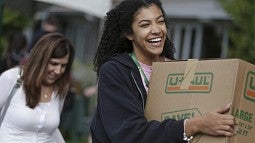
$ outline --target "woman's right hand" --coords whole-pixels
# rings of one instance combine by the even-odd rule
[[[232,136],[234,133],[235,120],[233,116],[224,114],[225,113],[229,111],[230,107],[230,105],[227,105],[227,106],[219,108],[214,111],[209,112],[199,117],[192,118],[187,120],[185,126],[185,131],[187,135],[187,136],[191,136],[197,134],[197,133],[201,133],[214,136]]]

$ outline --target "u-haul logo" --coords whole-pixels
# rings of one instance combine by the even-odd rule
[[[173,93],[207,93],[211,92],[213,80],[213,73],[196,73],[194,74],[194,78],[190,83],[190,85],[188,89],[181,89],[180,87],[184,77],[184,74],[182,73],[179,73],[175,74],[169,74],[167,80],[166,85],[165,92],[170,94]]]
[[[245,87],[244,94],[245,98],[251,101],[255,102],[255,72],[253,71],[249,71],[247,75]]]

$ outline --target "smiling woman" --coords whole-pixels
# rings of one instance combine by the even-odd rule
[[[142,8],[138,11],[136,16],[134,19],[132,26],[133,31],[137,31],[127,35],[127,38],[132,42],[134,55],[137,57],[138,61],[151,66],[153,62],[162,60],[161,55],[163,49],[167,31],[165,22],[163,14],[159,8],[154,4],[153,3],[150,7],[146,7]]]
[[[94,61],[94,67],[98,76],[98,103],[96,113],[91,125],[92,143],[184,143],[188,142],[198,133],[202,133],[215,136],[222,135],[229,136],[233,135],[234,118],[230,115],[225,115],[221,114],[229,110],[229,106],[224,107],[197,118],[192,118],[188,120],[183,120],[167,119],[161,122],[155,121],[149,121],[144,117],[144,112],[153,62],[162,62],[174,59],[174,48],[167,35],[167,31],[165,13],[159,0],[123,0],[115,7],[107,13],[103,32]]]
[[[19,69],[23,69],[23,75],[21,76],[22,82],[22,86],[17,91],[12,99],[1,126],[0,129],[0,142],[10,143],[11,142],[18,142],[22,143],[33,142],[55,142],[53,138],[53,134],[59,126],[60,115],[67,92],[69,88],[71,68],[74,56],[74,50],[71,42],[62,35],[58,33],[52,33],[44,36],[38,41],[33,49],[30,57],[27,63],[24,67],[15,67],[3,73],[0,77],[0,108],[4,107],[7,100],[9,91],[14,85],[17,79]]]

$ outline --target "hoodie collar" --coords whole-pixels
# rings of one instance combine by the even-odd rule
[[[128,53],[121,53],[123,54],[119,54],[115,56],[112,58],[113,60],[118,62],[132,69],[136,69],[137,68],[131,57],[130,57]]]

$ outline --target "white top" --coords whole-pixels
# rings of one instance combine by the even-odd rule
[[[0,143],[54,143],[52,136],[53,132],[57,129],[60,121],[60,114],[63,106],[64,100],[60,100],[60,99],[56,97],[56,90],[53,94],[50,102],[45,103],[41,103],[33,109],[26,106],[24,90],[20,87],[16,92],[13,97],[0,128]],[[3,73],[0,77],[0,108],[2,108],[5,104],[12,88],[16,82],[19,72],[19,68],[13,68]]]

